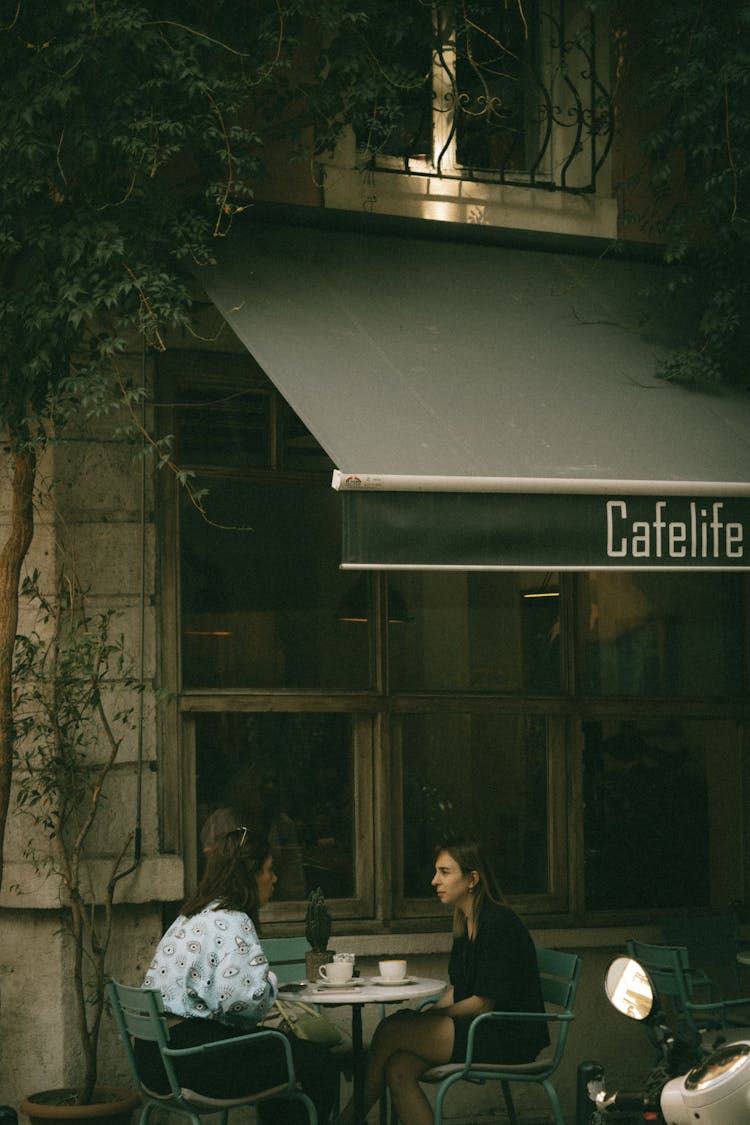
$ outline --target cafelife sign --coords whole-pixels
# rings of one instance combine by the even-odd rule
[[[750,569],[750,495],[660,494],[605,492],[494,492],[353,490],[343,490],[343,568],[412,569],[690,569],[713,570]]]
[[[656,499],[646,518],[633,518],[629,511],[639,506],[624,499],[608,499],[606,503],[606,551],[608,558],[620,560],[641,559],[657,562],[661,559],[679,561],[686,560],[733,564],[746,558],[745,526],[742,520],[727,518],[725,500],[679,502],[674,500]]]

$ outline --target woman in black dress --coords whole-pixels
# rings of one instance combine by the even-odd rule
[[[366,1110],[375,1103],[387,1083],[402,1125],[432,1125],[432,1109],[419,1083],[420,1075],[432,1066],[464,1060],[469,1026],[475,1017],[487,1011],[545,1011],[532,939],[518,916],[506,905],[497,881],[478,844],[464,842],[442,846],[437,853],[432,883],[441,902],[454,910],[454,938],[449,965],[450,986],[435,1006],[421,1012],[401,1011],[383,1021],[375,1032],[367,1064],[364,1093]],[[479,1062],[530,1063],[549,1040],[545,1021],[483,1021],[476,1033],[473,1060]],[[353,1119],[351,1105],[341,1118],[345,1125]]]

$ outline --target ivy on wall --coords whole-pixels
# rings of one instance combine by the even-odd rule
[[[650,203],[631,216],[665,244],[665,258],[671,268],[669,291],[689,308],[691,328],[682,346],[663,367],[665,377],[687,384],[726,383],[747,388],[750,384],[750,235],[747,194],[750,171],[750,7],[745,0],[726,0],[719,4],[703,0],[664,0],[648,7],[634,3],[620,3],[613,22],[630,81],[638,86],[634,103],[639,113],[639,131],[643,165],[639,172],[650,188]]]

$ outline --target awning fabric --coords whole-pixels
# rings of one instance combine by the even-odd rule
[[[333,482],[344,491],[344,567],[583,568],[594,567],[749,568],[750,557],[750,397],[686,390],[656,378],[656,362],[679,340],[679,327],[654,315],[662,268],[640,261],[492,244],[442,225],[421,222],[393,233],[376,224],[363,229],[256,221],[227,240],[215,265],[200,270],[201,282],[232,328],[340,469]]]

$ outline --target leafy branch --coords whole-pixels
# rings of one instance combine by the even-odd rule
[[[77,1098],[82,1105],[90,1101],[96,1085],[98,1041],[104,1005],[107,955],[112,933],[114,895],[134,833],[127,832],[110,858],[105,887],[98,887],[95,876],[87,869],[93,832],[106,805],[108,784],[125,736],[133,727],[133,708],[127,705],[111,710],[105,703],[105,692],[116,684],[121,688],[143,690],[131,674],[122,636],[112,637],[113,611],[89,615],[78,581],[61,571],[54,596],[44,594],[37,570],[23,581],[21,595],[37,613],[33,630],[17,638],[14,668],[14,701],[16,720],[16,747],[22,746],[16,805],[48,839],[49,847],[41,850],[32,840],[23,852],[36,868],[60,879],[66,930],[74,943],[73,976],[77,1019],[85,1060],[85,1075]]]
[[[727,383],[746,388],[750,386],[746,357],[750,343],[750,225],[748,221],[748,183],[750,179],[750,76],[746,46],[750,32],[750,10],[744,0],[728,0],[720,5],[709,5],[700,0],[665,0],[630,20],[635,4],[620,0],[622,26],[632,22],[640,34],[617,33],[638,95],[647,197],[630,215],[648,233],[665,243],[665,259],[670,268],[664,298],[689,311],[681,348],[663,365],[662,374],[670,380],[690,385]]]

